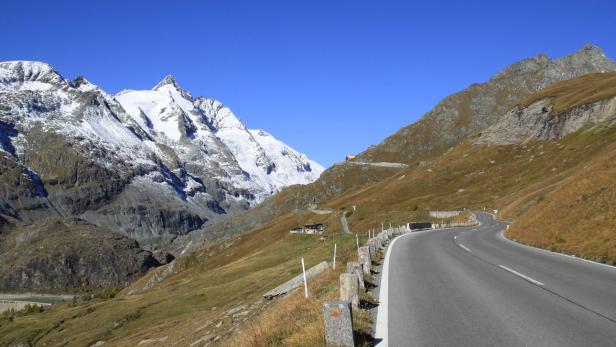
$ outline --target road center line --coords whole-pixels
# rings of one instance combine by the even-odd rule
[[[472,252],[469,248],[462,244],[459,244],[460,247],[469,252],[472,253]]]
[[[509,268],[503,265],[499,265],[499,267],[523,279],[529,282],[539,286],[544,286],[544,284],[527,276]]]

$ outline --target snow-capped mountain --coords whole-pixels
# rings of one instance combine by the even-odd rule
[[[16,61],[0,63],[0,154],[1,176],[15,184],[0,187],[0,216],[3,221],[29,221],[46,216],[78,217],[97,225],[121,232],[142,241],[150,241],[176,234],[184,234],[201,227],[207,220],[247,209],[288,185],[310,183],[319,177],[324,168],[261,130],[250,130],[226,107],[216,100],[200,97],[194,98],[179,86],[173,77],[168,76],[152,89],[142,91],[126,90],[112,96],[82,77],[66,80],[49,65],[41,62]]]
[[[220,158],[236,161],[227,165],[237,165],[250,176],[249,182],[263,188],[261,192],[255,191],[257,202],[287,186],[295,184],[306,184],[316,180],[324,169],[321,165],[308,159],[305,155],[296,151],[262,130],[249,130],[232,111],[217,100],[203,97],[194,98],[179,86],[173,76],[167,76],[151,90],[140,91],[126,90],[118,93],[115,97],[132,118],[157,142],[176,145],[186,141],[205,144],[211,149],[227,154]]]

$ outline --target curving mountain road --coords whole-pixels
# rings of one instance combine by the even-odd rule
[[[503,238],[501,233],[507,223],[494,221],[491,215],[480,212],[477,216],[482,225],[474,228],[463,228],[407,234],[395,239],[388,250],[383,270],[376,336],[382,339],[380,346],[616,346],[616,268],[561,255],[521,245]]]

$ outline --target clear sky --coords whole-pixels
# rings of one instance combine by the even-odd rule
[[[543,53],[556,58],[577,50],[586,43],[598,44],[611,58],[616,58],[616,1],[610,1],[499,1],[454,1],[450,2],[298,0],[272,1],[51,1],[3,0],[2,5],[2,41],[0,45],[0,60],[38,60],[48,62],[68,79],[81,75],[111,93],[126,89],[149,89],[167,74],[175,75],[180,85],[196,96],[209,96],[224,102],[251,128],[261,128],[327,166],[342,160],[346,154],[359,152],[419,118],[442,98],[475,82],[482,82],[507,65],[524,58]]]

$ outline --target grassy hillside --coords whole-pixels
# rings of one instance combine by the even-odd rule
[[[526,98],[554,83],[591,73],[603,71],[615,71],[616,65],[607,58],[599,48],[592,46],[585,46],[577,52],[560,59],[551,60],[545,54],[521,61],[506,68],[484,83],[474,84],[459,92],[446,97],[416,123],[404,127],[380,143],[359,154],[358,160],[400,162],[414,164],[434,158],[497,121],[499,117]]]
[[[0,346],[15,342],[26,342],[33,345],[48,345],[87,346],[101,340],[106,341],[106,346],[134,346],[143,341],[157,346],[174,344],[187,345],[206,335],[225,337],[231,333],[233,328],[257,314],[270,303],[260,299],[262,294],[301,272],[300,257],[304,257],[308,267],[332,257],[333,243],[337,243],[341,263],[345,255],[353,254],[355,247],[355,236],[341,234],[337,214],[323,216],[303,213],[287,215],[238,239],[210,246],[193,255],[178,259],[180,272],[166,278],[153,288],[130,294],[131,290],[141,288],[150,278],[150,274],[110,300],[97,299],[56,306],[41,313],[33,313],[21,316],[0,318]],[[326,241],[320,241],[317,236],[289,235],[288,228],[306,222],[324,222],[328,225]],[[239,312],[228,314],[229,310],[240,307]]]
[[[354,205],[358,208],[349,218],[350,227],[364,237],[369,228],[380,229],[381,222],[394,224],[427,219],[427,211],[434,209],[480,209],[485,206],[500,209],[502,217],[515,220],[509,235],[525,242],[610,262],[616,261],[614,220],[615,182],[616,131],[610,128],[595,127],[583,129],[557,142],[537,142],[520,145],[497,146],[473,145],[468,140],[428,164],[403,170],[379,182],[335,196],[318,206],[333,209],[335,213],[320,215],[299,209],[288,213],[236,239],[212,245],[190,256],[178,258],[178,272],[164,279],[152,288],[141,290],[153,274],[149,275],[110,300],[95,299],[81,303],[55,307],[45,312],[0,319],[0,345],[15,341],[28,341],[34,344],[81,346],[103,340],[112,346],[133,346],[143,341],[156,345],[187,345],[205,336],[223,341],[249,341],[253,345],[268,344],[273,341],[285,345],[316,345],[322,327],[319,313],[321,301],[336,296],[336,274],[327,273],[313,283],[312,291],[318,294],[307,303],[295,296],[267,302],[261,300],[261,294],[299,273],[299,258],[304,256],[309,266],[331,258],[333,243],[337,243],[341,259],[354,256],[354,236],[341,234],[338,214]],[[288,229],[296,225],[321,221],[328,225],[328,240],[322,242],[313,236],[289,235]],[[283,313],[291,317],[306,317],[302,324],[294,324],[291,319],[283,324],[271,324],[272,317]],[[252,333],[248,335],[235,335],[239,331]]]
[[[591,259],[616,265],[616,205],[616,146],[612,143],[600,155],[588,160],[575,172],[556,187],[537,197],[537,203],[533,209],[528,209],[517,218],[508,233],[510,237],[529,244],[561,252],[579,255]]]
[[[342,233],[339,218],[342,211],[355,211],[347,217],[351,230],[357,232],[364,242],[367,230],[414,221],[426,221],[430,210],[500,209],[499,216],[514,221],[507,235],[522,242],[610,263],[616,263],[616,150],[616,129],[601,125],[585,127],[555,142],[538,141],[512,145],[475,145],[470,137],[439,155],[405,169],[389,169],[364,166],[339,165],[327,171],[320,180],[310,185],[290,187],[250,212],[230,219],[201,234],[204,239],[232,232],[236,237],[208,245],[191,254],[179,257],[166,277],[164,268],[155,269],[113,298],[111,294],[54,307],[39,313],[5,315],[0,318],[0,346],[20,342],[36,345],[88,346],[98,341],[106,341],[105,346],[173,346],[201,345],[210,342],[221,345],[278,345],[313,346],[322,344],[321,301],[337,297],[337,276],[344,266],[326,272],[311,283],[311,297],[306,301],[299,293],[269,301],[262,300],[261,295],[300,272],[300,258],[304,257],[308,267],[331,258],[333,245],[337,243],[340,265],[355,257],[355,236]],[[609,73],[589,76],[545,89],[541,96],[552,98],[557,107],[570,107],[593,100],[598,95],[609,96],[613,80]],[[298,225],[319,222],[327,224],[326,240],[307,235],[290,235],[287,230]],[[317,202],[320,209],[331,209],[331,214],[319,214],[309,211]]]
[[[562,112],[577,106],[588,104],[607,99],[616,96],[616,72],[609,72],[605,73],[595,73],[556,83],[546,88],[541,91],[523,99],[518,106],[526,107],[533,103],[542,99],[549,98],[556,112]]]
[[[312,206],[327,200],[332,197],[350,192],[365,186],[379,182],[401,171],[401,169],[354,165],[349,165],[345,163],[339,163],[327,169],[316,182],[306,185],[296,185],[288,187],[249,211],[206,225],[201,231],[192,233],[189,237],[196,246],[233,235],[242,234],[271,222],[272,220],[289,213],[307,211]],[[184,243],[179,246],[183,247]]]

